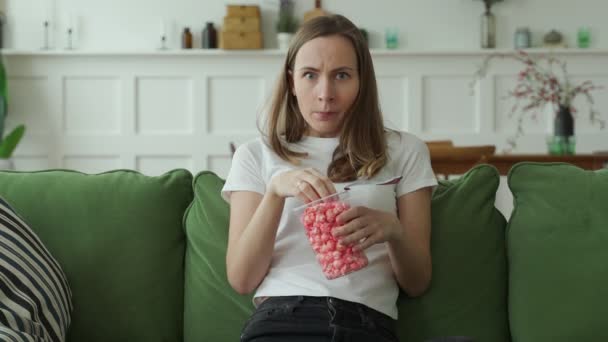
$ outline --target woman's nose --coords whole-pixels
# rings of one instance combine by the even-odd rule
[[[333,83],[329,79],[325,78],[322,78],[318,84],[318,100],[324,102],[330,102],[334,100],[335,98],[335,91]]]

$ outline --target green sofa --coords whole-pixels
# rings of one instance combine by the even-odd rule
[[[194,176],[186,170],[175,170],[153,178],[130,170],[119,170],[93,175],[64,170],[51,170],[37,172],[0,172],[0,195],[12,205],[39,236],[64,269],[72,290],[74,307],[68,340],[74,342],[153,342],[238,341],[241,327],[252,310],[251,297],[238,295],[227,284],[224,260],[228,228],[229,207],[218,195],[224,181],[209,171]],[[514,194],[515,208],[509,222],[493,207],[499,176],[495,168],[487,165],[477,166],[458,179],[440,182],[433,195],[432,216],[433,281],[428,293],[416,299],[401,295],[399,301],[399,332],[402,342],[423,341],[431,336],[468,335],[479,341],[497,342],[518,341],[608,341],[604,321],[608,314],[608,237],[608,171],[587,172],[569,165],[522,163],[514,167],[509,174],[509,185]]]

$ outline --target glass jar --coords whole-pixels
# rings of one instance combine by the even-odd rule
[[[530,48],[531,46],[531,35],[530,30],[526,27],[521,27],[516,29],[514,40],[514,45],[515,49],[521,49]]]

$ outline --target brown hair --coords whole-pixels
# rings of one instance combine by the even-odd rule
[[[307,154],[289,150],[285,144],[300,141],[307,129],[306,123],[300,112],[295,96],[290,96],[290,87],[289,72],[293,69],[298,51],[307,42],[318,37],[339,35],[349,40],[352,44],[357,56],[359,80],[359,89],[357,97],[345,117],[339,140],[339,144],[333,154],[332,161],[328,167],[327,175],[334,182],[352,181],[360,177],[370,178],[378,173],[387,161],[387,151],[383,121],[379,106],[378,93],[372,60],[367,43],[359,30],[350,20],[340,15],[318,17],[307,21],[297,32],[288,51],[279,79],[270,104],[270,108],[265,134],[270,147],[280,158],[293,164],[299,164],[300,158],[305,158]]]

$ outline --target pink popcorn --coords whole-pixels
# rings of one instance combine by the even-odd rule
[[[349,204],[338,201],[333,201],[331,202],[323,202],[309,207],[305,209],[300,218],[306,230],[306,234],[312,247],[316,254],[317,259],[322,268],[324,275],[329,279],[334,279],[355,271],[367,266],[368,262],[366,255],[362,252],[353,252],[352,245],[346,246],[340,244],[330,231],[340,226],[336,221],[336,217],[349,208]]]

